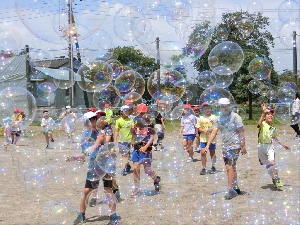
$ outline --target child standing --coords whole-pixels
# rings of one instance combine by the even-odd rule
[[[262,106],[262,114],[258,122],[258,126],[257,126],[259,130],[258,137],[258,155],[259,161],[261,165],[265,165],[267,169],[275,165],[275,153],[273,143],[274,139],[276,141],[282,146],[286,149],[289,149],[289,147],[279,141],[277,137],[278,135],[277,131],[275,127],[271,126],[274,116],[274,111],[271,107],[266,108],[266,107],[263,103]],[[278,172],[276,168],[272,169],[274,170],[268,171],[270,176],[271,176],[273,184],[275,188],[278,188],[283,186],[283,184],[278,176]]]
[[[198,132],[200,132],[200,141],[201,155],[202,169],[200,173],[200,175],[204,175],[207,173],[206,166],[207,159],[206,156],[205,147],[206,147],[209,136],[212,130],[213,124],[215,124],[217,119],[216,115],[211,114],[211,107],[209,103],[204,101],[201,105],[203,116],[200,116],[196,126],[197,130],[195,134],[199,136]],[[216,161],[216,157],[215,153],[216,147],[216,143],[214,142],[212,143],[207,147],[209,147],[210,155],[212,161],[212,165],[210,173],[213,174],[216,172],[216,167],[215,169]]]
[[[155,190],[158,192],[160,191],[160,182],[161,178],[155,174],[155,173],[151,168],[151,160],[148,160],[144,161],[144,159],[152,159],[152,148],[155,132],[152,128],[148,128],[146,136],[142,141],[139,141],[134,144],[134,150],[132,154],[133,167],[134,169],[133,175],[135,187],[135,189],[132,196],[133,197],[139,192],[140,172],[141,165],[143,164],[144,168],[144,172],[153,179],[154,183]],[[148,107],[144,104],[139,104],[136,109],[137,113],[139,113],[138,118],[142,118],[144,114],[148,112]],[[133,128],[133,140],[135,135],[138,131],[138,127]]]
[[[152,146],[154,146],[154,150],[156,151],[159,145],[160,147],[160,149],[163,150],[162,141],[164,138],[164,132],[166,129],[164,122],[165,119],[159,112],[157,116],[155,119],[155,121],[156,123],[154,127],[157,135],[157,143]]]
[[[196,147],[195,152],[199,153],[201,152],[200,141],[200,136],[201,132],[198,130],[200,129],[196,130],[196,139],[195,137],[196,143]],[[200,108],[197,106],[196,106],[192,109],[194,110],[194,114],[197,120],[197,124],[200,118]]]
[[[43,117],[41,122],[42,130],[43,128],[43,133],[45,137],[47,146],[46,145],[46,149],[49,149],[49,139],[51,142],[55,142],[54,141],[52,134],[54,127],[55,121],[50,117],[49,116],[48,110],[44,110],[43,113]]]
[[[190,104],[186,104],[184,107],[184,114],[181,119],[181,127],[179,133],[179,137],[183,136],[182,144],[185,150],[189,153],[189,157],[186,161],[187,163],[192,162],[193,162],[193,142],[195,138],[196,132],[196,127],[197,121],[196,117],[192,114],[191,113],[192,109],[190,108]]]
[[[11,128],[11,132],[12,144],[16,145],[17,142],[20,137],[21,132],[20,129],[20,123],[22,120],[22,116],[20,114],[20,109],[16,108],[14,109],[14,113],[11,118],[12,118]]]
[[[224,197],[224,198],[228,200],[233,198],[238,194],[242,194],[238,186],[237,177],[237,166],[236,164],[240,153],[245,154],[247,153],[245,143],[245,138],[243,125],[241,117],[237,113],[232,112],[230,104],[230,100],[227,98],[220,98],[218,101],[218,106],[220,110],[220,114],[214,127],[212,130],[203,153],[207,153],[212,142],[215,138],[219,130],[221,131],[222,139],[222,152],[225,165],[227,171],[228,185],[228,191]]]

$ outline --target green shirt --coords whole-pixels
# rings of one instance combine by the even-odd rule
[[[271,144],[273,139],[273,138],[277,137],[278,133],[277,134],[277,129],[268,124],[264,121],[263,121],[261,125],[262,126],[258,126],[259,130],[258,137],[258,143],[263,144]]]
[[[113,114],[113,111],[110,109],[105,109],[106,117],[106,121],[107,123],[111,123],[111,118]]]
[[[116,120],[116,124],[115,127],[119,130],[119,134],[117,138],[118,142],[129,142],[129,144],[132,140],[132,135],[131,130],[134,126],[134,123],[132,119],[128,118],[124,119],[125,118],[121,117],[120,118]]]

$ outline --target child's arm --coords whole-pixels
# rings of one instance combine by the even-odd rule
[[[241,151],[242,155],[247,154],[245,142],[245,138],[244,129],[242,126],[237,132],[238,132],[241,144]]]
[[[149,146],[153,143],[154,139],[154,135],[152,134],[151,133],[150,138],[146,145],[140,148],[139,150],[144,153],[146,153],[147,150]]]
[[[209,147],[211,143],[215,138],[219,129],[220,128],[213,128],[210,135],[205,148],[205,153],[207,153],[209,149]]]
[[[291,149],[286,145],[280,141],[279,141],[277,137],[273,137],[273,140],[277,141],[278,143],[279,144],[284,148],[287,150]]]
[[[260,127],[265,118],[265,114],[266,108],[264,104],[261,105],[262,110],[262,114],[259,120],[258,121],[258,127]]]
[[[77,161],[83,160],[85,158],[85,154],[82,153],[74,156],[69,157],[71,156],[66,157],[66,162]]]
[[[94,144],[92,145],[94,146],[89,147],[85,152],[86,155],[88,155],[92,153],[93,153],[93,152],[99,145],[104,143],[104,135],[105,134],[101,133],[97,136],[97,138]]]

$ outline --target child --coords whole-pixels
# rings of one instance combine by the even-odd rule
[[[199,153],[201,152],[200,143],[200,133],[199,129],[197,130],[196,131],[196,147],[195,152]],[[194,114],[197,120],[197,124],[200,118],[200,110],[198,106],[196,106],[192,109],[194,110]]]
[[[114,141],[130,149],[132,141],[132,136],[133,120],[128,116],[128,112],[131,110],[129,106],[125,105],[121,107],[121,116],[120,118],[116,120],[115,128]],[[128,160],[129,156],[129,154],[125,154],[127,155],[123,155],[124,167],[124,168],[121,173],[124,177],[125,176],[130,172],[131,168],[131,167]]]
[[[274,116],[274,110],[270,107],[266,108],[266,107],[263,103],[261,107],[262,109],[262,114],[258,122],[259,133],[258,134],[258,155],[259,161],[261,165],[265,165],[267,169],[275,165],[275,153],[273,143],[274,139],[276,141],[282,146],[286,149],[289,149],[289,147],[279,141],[277,137],[278,135],[276,128],[272,127],[271,124],[273,120]],[[271,176],[274,187],[277,188],[282,187],[283,185],[279,177],[278,176],[278,172],[276,168],[272,169],[274,170],[268,170],[270,176]]]
[[[214,127],[211,132],[205,148],[204,153],[207,153],[212,142],[215,138],[219,130],[221,131],[222,139],[222,152],[225,165],[227,171],[228,185],[228,191],[224,197],[227,200],[231,199],[239,194],[242,194],[238,186],[237,179],[237,174],[236,170],[237,166],[236,164],[240,153],[245,154],[247,153],[245,145],[245,138],[243,125],[241,117],[237,114],[232,111],[230,105],[230,100],[227,98],[220,98],[218,101],[218,106],[220,110],[220,114]]]
[[[20,137],[20,132],[21,134],[20,127],[20,122],[22,121],[22,117],[19,112],[21,110],[17,108],[15,108],[14,111],[14,113],[11,118],[12,118],[11,127],[11,132],[12,144],[16,145],[17,142]]]
[[[49,149],[49,140],[51,140],[51,142],[54,142],[54,140],[52,136],[52,134],[54,127],[55,121],[50,117],[49,116],[48,110],[44,110],[43,113],[43,117],[41,123],[41,127],[42,125],[43,132],[45,136],[47,147],[46,145],[46,149]]]
[[[157,136],[157,144],[152,145],[154,146],[154,150],[156,151],[159,145],[162,151],[163,150],[162,141],[164,138],[164,130],[166,130],[166,128],[164,122],[165,119],[159,112],[156,118],[155,119],[155,123],[156,121],[155,128],[154,126]]]
[[[207,141],[211,132],[213,126],[216,122],[217,118],[215,115],[211,114],[211,107],[209,103],[204,101],[201,105],[203,116],[200,116],[196,126],[197,130],[195,134],[199,136],[198,132],[201,132],[200,137],[201,157],[202,165],[202,169],[200,173],[200,175],[204,175],[207,173],[206,166],[206,161],[207,163],[205,148],[207,144]],[[214,142],[212,143],[211,143],[209,147],[210,155],[212,161],[212,165],[210,173],[213,174],[216,172],[215,163],[216,165],[216,154],[215,156],[216,143]]]
[[[134,170],[133,175],[135,187],[134,193],[133,191],[132,196],[133,197],[138,194],[139,190],[140,174],[140,169],[142,163],[144,167],[144,172],[153,179],[154,183],[155,190],[158,192],[160,191],[160,182],[161,178],[155,174],[155,173],[151,168],[151,161],[148,160],[144,161],[144,159],[152,159],[152,148],[154,137],[155,132],[152,128],[148,128],[146,136],[142,141],[137,141],[134,145],[134,150],[132,154],[132,158]],[[148,107],[144,104],[139,104],[136,109],[137,113],[139,113],[139,114],[138,118],[142,118],[144,114],[148,112]],[[139,127],[135,126],[133,130],[133,141],[135,137],[135,136],[138,132]]]
[[[12,143],[11,134],[11,130],[10,123],[12,122],[12,118],[8,117],[4,119],[3,118],[4,126],[4,136],[6,143],[5,141],[4,146],[6,149],[8,145]]]
[[[185,106],[184,104],[184,114],[181,119],[181,126],[179,134],[180,138],[181,136],[183,137],[182,144],[185,150],[189,153],[189,157],[186,161],[187,163],[192,162],[193,162],[193,142],[195,138],[196,132],[196,128],[197,120],[196,118],[191,112],[190,104],[186,104]]]
[[[96,129],[96,125],[97,117],[96,113],[92,112],[88,112],[83,115],[84,121],[86,127],[89,126],[92,128],[92,133],[90,138],[95,142],[90,148],[88,144],[88,147],[82,146],[82,152],[81,154],[66,158],[66,162],[77,161],[84,161],[85,156],[88,155],[90,159],[87,175],[90,179],[86,179],[86,183],[85,186],[80,203],[80,213],[72,225],[78,225],[86,222],[85,214],[86,208],[86,201],[88,196],[94,189],[98,188],[100,177],[100,173],[104,175],[106,173],[102,170],[101,170],[95,161],[97,154],[99,150],[99,145],[104,144],[104,133],[99,133]],[[113,178],[107,174],[106,174],[103,179],[104,190],[106,194],[111,212],[110,219],[111,224],[118,224],[118,217],[116,213],[116,203],[114,195],[113,186]],[[89,122],[92,125],[88,125]]]

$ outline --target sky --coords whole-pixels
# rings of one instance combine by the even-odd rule
[[[78,24],[81,35],[79,41],[82,55],[84,60],[88,61],[92,56],[88,48],[105,52],[107,47],[126,46],[134,46],[142,50],[147,55],[155,57],[155,38],[160,37],[161,57],[163,63],[170,63],[169,57],[170,53],[179,52],[183,45],[183,41],[188,36],[188,31],[184,31],[183,38],[179,37],[184,27],[190,27],[196,22],[209,18],[212,24],[218,24],[223,13],[239,10],[248,11],[263,10],[263,15],[269,17],[272,26],[267,28],[275,38],[275,47],[271,49],[271,56],[276,71],[281,72],[286,69],[292,70],[292,48],[281,43],[279,36],[283,19],[298,18],[297,30],[298,70],[300,65],[300,39],[299,10],[300,0],[287,0],[293,1],[291,6],[296,7],[289,11],[286,2],[279,0],[263,0],[259,1],[243,0],[189,0],[189,4],[180,5],[177,13],[174,8],[170,8],[170,3],[176,2],[172,0],[119,0],[72,0],[76,24]],[[18,49],[22,49],[26,44],[35,49],[43,49],[45,54],[55,58],[67,52],[61,50],[67,48],[67,42],[59,37],[59,28],[67,26],[67,15],[58,14],[66,9],[66,0],[14,0],[8,1],[0,0],[0,31],[9,30],[14,37]],[[197,72],[193,71],[187,76],[195,77]],[[141,35],[143,30],[148,35]],[[188,0],[178,0],[183,3]],[[136,6],[130,10],[129,6]],[[166,15],[168,9],[171,13]],[[181,22],[177,23],[179,17]],[[290,31],[288,25],[286,30]],[[129,19],[132,23],[128,23]]]

